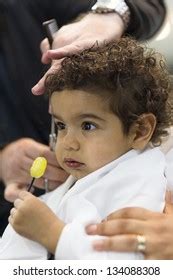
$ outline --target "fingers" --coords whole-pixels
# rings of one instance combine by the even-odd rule
[[[26,148],[27,146],[26,153],[25,157],[23,157],[22,164],[24,169],[27,170],[27,173],[33,162],[37,157],[42,156],[46,158],[48,162],[48,167],[49,169],[52,167],[56,168],[60,166],[59,165],[56,158],[55,153],[51,151],[50,150],[49,146],[38,143],[38,142],[33,141],[30,143],[26,143]],[[49,171],[48,172],[49,174]]]
[[[20,226],[20,222],[24,219],[22,218],[25,217],[25,213],[27,208],[28,202],[27,204],[25,203],[27,199],[29,202],[28,198],[34,198],[36,197],[26,191],[21,191],[19,194],[17,199],[15,199],[14,204],[14,208],[11,209],[9,218],[8,219],[9,222],[13,227],[15,229],[17,228],[13,226]]]
[[[26,199],[28,197],[32,197],[34,196],[30,193],[26,191],[21,191],[19,194],[19,199],[22,200]]]
[[[19,209],[22,203],[22,200],[18,198],[14,201],[14,207],[17,209]]]
[[[55,167],[48,165],[45,173],[43,177],[35,180],[34,185],[35,186],[39,188],[45,189],[45,179],[49,180],[48,181],[49,190],[53,190],[60,185],[65,182],[65,181],[69,175],[61,168],[57,166]]]
[[[13,202],[18,196],[21,190],[26,190],[27,186],[31,181],[31,177],[30,176],[29,171],[35,158],[39,156],[45,156],[48,162],[47,169],[45,174],[43,178],[35,181],[35,185],[38,187],[44,188],[44,178],[47,178],[49,181],[50,188],[53,189],[60,184],[65,181],[68,176],[63,169],[59,167],[54,153],[50,151],[48,146],[44,145],[33,140],[29,138],[26,138],[19,140],[12,144],[6,147],[6,151],[4,154],[4,158],[6,169],[4,170],[5,178],[3,178],[6,186],[4,194],[7,201]],[[17,152],[20,151],[20,153]]]
[[[49,147],[45,146],[44,149],[44,150],[41,155],[42,155],[47,159],[48,163],[44,176],[38,180],[35,181],[34,185],[38,187],[44,187],[44,180],[45,178],[49,180],[49,186],[53,189],[57,186],[64,182],[67,179],[68,175],[59,165],[58,163],[54,152],[50,151]],[[31,163],[30,167],[27,169],[28,171],[32,164],[32,163]]]
[[[143,221],[140,221],[131,219],[124,220],[126,219],[120,219],[118,220],[112,220],[100,223],[101,224],[87,226],[86,231],[88,234],[92,235],[94,234],[106,236],[110,236],[122,234],[133,234],[134,232],[138,234],[142,234],[148,231],[148,224]]]
[[[41,155],[42,156],[46,158],[48,162],[48,164],[50,164],[52,166],[60,167],[57,161],[55,154],[55,152],[49,150],[51,149],[47,146],[45,146],[44,150]]]
[[[137,247],[137,240],[136,235],[132,234],[133,235],[120,235],[107,238],[100,240],[93,241],[93,249],[97,250],[98,251],[108,251],[127,252],[135,252]]]
[[[14,203],[14,208],[11,209],[9,218],[8,219],[9,222],[13,227],[14,223],[14,222],[17,216],[18,210],[20,207],[22,203],[22,200],[20,199],[16,199]]]
[[[127,235],[119,235],[103,239],[93,241],[92,245],[94,250],[99,251],[104,251],[123,252],[138,252],[139,254],[138,247],[138,239],[136,234],[131,234]],[[156,250],[155,243],[154,241],[149,239],[149,236],[145,236],[145,250],[143,251],[143,255],[144,253],[146,259],[150,258],[152,254],[150,253],[154,250]],[[154,249],[153,247],[154,244]]]
[[[136,234],[131,234],[127,235],[126,234],[122,235],[119,235],[110,237],[103,239],[93,241],[92,245],[94,250],[99,251],[104,251],[125,252],[139,252],[138,247],[138,239]],[[145,250],[141,252],[143,253],[145,259],[171,259],[169,255],[166,251],[167,244],[163,242],[162,238],[158,237],[157,233],[153,235],[144,235],[145,239]],[[172,252],[171,255],[172,257]]]
[[[13,217],[14,217],[17,212],[16,208],[12,208],[10,211],[10,216]]]
[[[46,73],[38,82],[33,88],[32,86],[31,92],[32,90],[32,94],[36,95],[40,95],[44,94],[45,90],[45,86],[44,85],[46,77]]]
[[[21,161],[18,167],[18,171],[17,169],[18,174],[18,178],[15,179],[19,179],[20,184],[21,184],[25,185],[29,183],[31,179],[30,174],[30,172],[29,172],[35,158],[31,159],[31,158],[24,155],[22,159],[21,157]]]
[[[20,192],[22,191],[20,190],[26,189],[26,186],[25,185],[21,185],[17,183],[11,183],[7,185],[4,192],[4,196],[6,200],[10,202],[14,202],[17,197],[18,197]]]
[[[154,219],[160,217],[161,214],[159,213],[154,212],[143,208],[135,207],[127,207],[114,212],[115,213],[110,214],[107,218],[107,220],[117,219],[121,218],[122,219],[132,219],[147,220],[152,218]]]
[[[45,153],[48,153],[49,149],[49,147],[48,146],[35,141],[31,139],[23,139],[22,145],[22,149],[25,149],[25,153],[27,157],[33,160],[34,159],[37,157],[42,156],[44,156]],[[49,154],[50,158],[52,157]]]
[[[60,67],[62,60],[67,56],[72,55],[70,54],[75,54],[79,52],[83,49],[94,45],[93,40],[81,40],[83,41],[76,42],[61,48],[59,48],[55,50],[50,50],[45,53],[42,58],[42,62],[47,63],[45,62],[49,62],[55,59],[57,60],[55,61],[54,61],[51,67],[47,72],[38,82],[31,90],[34,95],[41,95],[44,93],[45,89],[45,85],[44,85],[47,75],[53,73],[54,71],[58,71],[58,70]]]
[[[9,194],[11,191],[11,197],[10,195],[8,196],[12,198],[11,201],[12,202],[14,202],[14,206],[17,208],[19,207],[22,201],[23,200],[27,197],[32,195],[33,194],[29,193],[25,190],[26,188],[20,186],[16,184],[17,185],[13,184],[14,185],[10,184],[12,185],[7,186],[7,191],[9,188]],[[6,190],[5,191],[6,193]]]
[[[46,52],[42,54],[41,61],[43,64],[51,64],[52,60],[47,53],[48,52]]]
[[[90,40],[89,38],[86,40],[76,40],[75,43],[72,43],[68,45],[52,50],[49,50],[46,52],[44,57],[48,60],[50,60],[61,59],[74,54],[78,53],[84,49],[85,48],[93,47],[98,42],[96,41]]]
[[[48,163],[45,173],[43,177],[43,178],[47,178],[50,181],[59,182],[64,182],[67,177],[67,175],[65,171],[60,167],[58,163],[54,152],[50,151],[50,149],[48,146],[32,141],[33,142],[28,142],[26,143],[27,147],[26,155],[23,157],[22,162],[21,170],[25,171],[25,178],[26,178],[25,182],[29,183],[31,179],[29,173],[29,171],[33,163],[33,160],[38,156],[43,156],[47,159]],[[40,180],[40,181],[36,181],[35,184],[36,186],[40,186],[41,181],[42,183],[44,182]]]
[[[60,67],[62,60],[58,60],[58,61],[53,62],[52,66],[50,68],[45,74],[38,82],[31,90],[34,95],[42,95],[44,93],[45,89],[45,82],[47,75],[54,73],[56,70],[57,72]]]
[[[13,227],[14,220],[17,213],[17,210],[14,208],[12,208],[10,212],[10,216],[8,217],[8,221]]]

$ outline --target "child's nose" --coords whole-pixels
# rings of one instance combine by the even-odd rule
[[[64,137],[63,142],[65,150],[66,149],[71,150],[71,149],[75,150],[79,150],[80,146],[79,142],[76,137],[74,133],[72,132],[68,132]]]

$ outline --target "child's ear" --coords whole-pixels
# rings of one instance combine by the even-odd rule
[[[149,143],[151,139],[156,126],[156,117],[151,113],[145,113],[147,114],[142,114],[138,119],[132,126],[130,130],[131,135],[133,135],[133,139],[132,148],[138,150],[143,150],[147,145]]]

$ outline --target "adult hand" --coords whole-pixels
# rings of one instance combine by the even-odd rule
[[[5,147],[1,154],[1,176],[4,183],[6,187],[5,190],[5,198],[9,201],[13,202],[17,198],[20,191],[26,189],[28,185],[31,181],[30,173],[29,171],[32,164],[36,157],[43,156],[47,159],[48,163],[46,171],[43,177],[39,179],[35,180],[34,185],[39,188],[44,188],[44,180],[45,178],[49,180],[49,186],[51,190],[64,182],[68,175],[63,169],[59,167],[54,152],[51,152],[48,146],[39,143],[29,138],[23,138],[12,143]]]
[[[125,208],[115,212],[109,216],[107,221],[104,222],[97,225],[88,226],[86,230],[88,234],[96,234],[100,235],[107,236],[107,238],[93,243],[94,249],[100,251],[111,251],[132,252],[136,251],[137,247],[137,235],[141,235],[145,236],[146,240],[146,250],[144,251],[144,255],[145,259],[173,259],[173,205],[167,204],[165,209],[165,213],[157,213],[141,208]]]
[[[64,224],[52,211],[46,204],[36,197],[30,193],[25,191],[19,192],[19,198],[15,200],[14,204],[14,208],[12,208],[10,213],[9,222],[17,233],[27,238],[37,242],[41,244],[49,250],[47,251],[54,253],[56,248],[57,243],[61,234]]]
[[[53,72],[60,67],[61,62],[63,58],[67,56],[78,52],[86,48],[91,47],[96,43],[100,44],[114,40],[119,39],[122,35],[124,31],[124,26],[123,22],[121,18],[118,14],[114,13],[104,14],[94,14],[90,13],[84,17],[79,21],[73,23],[62,27],[54,36],[54,41],[52,46],[54,50],[49,50],[49,45],[47,40],[44,40],[41,45],[42,54],[42,62],[46,64],[53,62],[51,67],[41,80],[35,85],[32,89],[33,94],[39,95],[44,93],[44,83],[45,79],[48,74]]]

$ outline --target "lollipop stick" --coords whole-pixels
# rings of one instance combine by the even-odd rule
[[[32,178],[32,180],[28,188],[28,191],[30,191],[32,186],[33,186],[34,180],[40,178],[44,175],[47,165],[47,160],[43,157],[37,157],[34,161],[30,169],[30,174]]]
[[[32,180],[29,186],[27,191],[30,192],[31,189],[33,185],[35,178],[32,178]]]

